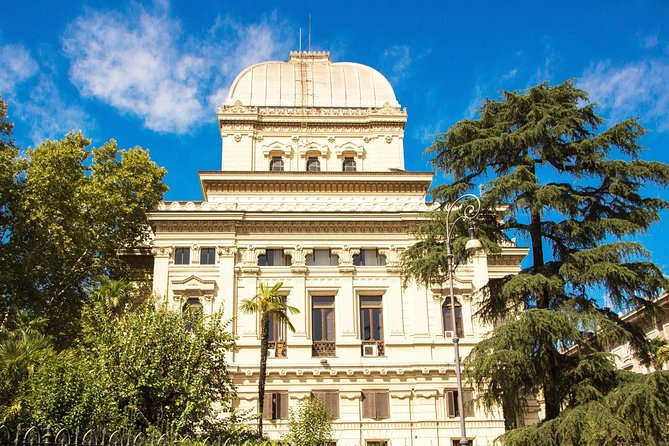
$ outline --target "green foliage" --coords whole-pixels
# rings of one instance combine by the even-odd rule
[[[83,309],[83,336],[77,346],[48,357],[25,384],[26,389],[21,402],[21,411],[14,421],[42,426],[93,428],[104,425],[109,429],[122,428],[143,431],[150,429],[182,435],[225,433],[232,430],[231,418],[223,416],[223,412],[231,412],[231,401],[236,396],[226,369],[225,354],[234,347],[234,338],[227,332],[219,314],[207,317],[178,313],[147,303],[136,311],[117,312],[117,308],[108,306],[104,300],[95,300]]]
[[[666,421],[669,410],[669,395],[666,391],[669,385],[669,372],[664,371],[645,375],[616,371],[615,385],[607,395],[600,399],[594,400],[566,409],[560,417],[538,425],[512,430],[498,440],[506,446],[615,446],[634,444],[653,446],[666,446],[669,442],[669,425]]]
[[[0,423],[4,423],[21,412],[21,404],[27,382],[34,376],[36,370],[54,355],[53,347],[49,339],[39,331],[45,321],[41,319],[29,320],[26,314],[18,312],[9,320],[7,325],[11,328],[0,331]]]
[[[287,304],[286,298],[279,292],[284,283],[278,282],[274,286],[269,287],[261,283],[257,294],[251,299],[244,299],[241,303],[241,309],[243,312],[260,315],[261,335],[260,367],[258,385],[259,416],[258,421],[258,436],[263,437],[263,422],[262,415],[264,407],[264,402],[269,336],[269,325],[274,317],[284,323],[293,333],[295,329],[290,320],[289,314],[298,314],[300,310]]]
[[[46,141],[36,147],[20,152],[11,142],[11,128],[6,119],[6,103],[0,101],[0,241],[0,313],[6,314],[13,305],[36,316],[48,317],[47,331],[59,347],[67,346],[74,338],[79,328],[76,322],[83,303],[87,300],[87,288],[97,276],[125,277],[128,273],[128,267],[118,255],[119,249],[141,245],[148,237],[146,212],[156,206],[167,189],[162,180],[166,172],[150,160],[148,152],[138,147],[122,151],[113,139],[98,148],[89,148],[90,141],[80,133],[69,133],[60,141]]]
[[[645,307],[652,316],[652,299],[669,286],[660,269],[650,261],[647,249],[632,240],[656,222],[669,203],[659,198],[643,196],[643,188],[651,184],[666,187],[669,182],[669,165],[639,159],[643,149],[638,140],[646,132],[636,119],[622,121],[602,130],[603,119],[597,115],[586,93],[570,81],[554,86],[543,83],[524,92],[502,92],[502,100],[486,100],[476,119],[463,119],[438,138],[428,150],[435,168],[452,177],[452,183],[438,186],[432,193],[437,200],[451,201],[463,194],[481,188],[482,209],[505,209],[503,221],[485,215],[478,236],[493,244],[503,233],[529,241],[533,263],[516,275],[492,279],[483,290],[478,318],[496,327],[489,338],[476,347],[464,364],[484,407],[503,406],[509,428],[513,426],[529,395],[542,394],[545,400],[547,421],[542,426],[523,429],[523,436],[536,431],[557,433],[567,418],[583,421],[580,410],[607,426],[607,416],[620,408],[605,403],[614,393],[631,397],[632,386],[619,384],[609,357],[602,353],[607,342],[628,341],[646,364],[653,358],[648,341],[639,326],[621,320],[613,311],[600,307],[592,292],[604,289],[616,308]],[[417,232],[419,242],[405,257],[407,276],[421,281],[442,280],[445,263],[442,216],[437,215]],[[667,441],[664,431],[648,429],[649,423],[641,423],[644,433],[658,442]],[[631,430],[632,422],[622,417],[610,418],[611,429]],[[548,434],[534,443],[514,443],[512,432],[504,438],[504,444],[569,444],[551,441]],[[660,404],[652,414],[655,423],[666,424],[669,412]],[[640,400],[631,398],[630,409],[640,410]]]
[[[311,398],[300,402],[296,411],[291,409],[289,420],[289,435],[283,440],[292,446],[319,446],[327,444],[331,439],[332,420],[323,403],[320,399],[312,397]]]

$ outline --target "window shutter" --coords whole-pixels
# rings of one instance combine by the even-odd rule
[[[455,396],[456,392],[452,391],[446,391],[445,394],[447,406],[447,416],[450,418],[454,418],[456,415],[456,401]]]
[[[382,392],[378,392],[375,394],[376,412],[376,419],[386,419],[390,417],[389,410],[389,393],[386,391]]]
[[[328,395],[328,403],[327,405],[329,412],[333,419],[339,419],[339,397],[338,392],[331,392],[326,395]]]
[[[264,398],[262,418],[265,420],[271,420],[272,418],[272,393],[265,393]]]
[[[362,401],[362,407],[363,415],[362,413],[363,418],[375,418],[375,393],[368,391],[363,391],[362,396],[363,400]]]
[[[463,400],[465,417],[475,417],[475,411],[473,399],[473,390],[464,390],[463,393],[464,398]]]
[[[287,393],[283,393],[278,395],[280,398],[280,412],[278,417],[276,418],[281,419],[288,419],[288,395]]]

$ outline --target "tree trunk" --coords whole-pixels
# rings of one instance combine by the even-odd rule
[[[534,204],[530,205],[530,236],[532,248],[533,260],[533,267],[535,272],[539,272],[544,263],[542,228],[541,213],[541,208]],[[550,420],[556,418],[560,413],[560,399],[556,392],[556,383],[553,379],[542,384],[546,411],[546,420]],[[537,292],[536,299],[536,307],[539,309],[549,309],[550,303],[550,296],[545,292]],[[551,352],[553,348],[551,344],[545,347],[545,352]],[[533,164],[531,170],[534,175],[535,172],[535,165]],[[555,359],[553,356],[549,362],[555,363]],[[540,338],[539,342],[546,342]]]
[[[265,312],[261,317],[261,341],[260,362],[260,366],[258,382],[258,402],[260,415],[258,422],[258,434],[261,438],[263,434],[263,416],[265,391],[266,373],[268,350],[268,342],[269,332],[268,330],[269,314]]]

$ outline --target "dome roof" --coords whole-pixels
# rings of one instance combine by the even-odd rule
[[[387,104],[393,107],[399,107],[394,91],[386,78],[373,68],[358,63],[332,63],[327,52],[291,52],[289,62],[272,61],[260,63],[247,68],[240,73],[232,84],[225,105],[234,105],[237,101],[246,106],[275,107],[324,107],[381,108]]]

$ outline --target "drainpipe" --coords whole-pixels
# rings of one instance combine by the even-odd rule
[[[411,446],[414,446],[414,437],[413,429],[412,408],[412,398],[414,393],[414,389],[411,389],[408,403],[410,423],[410,432]]]

